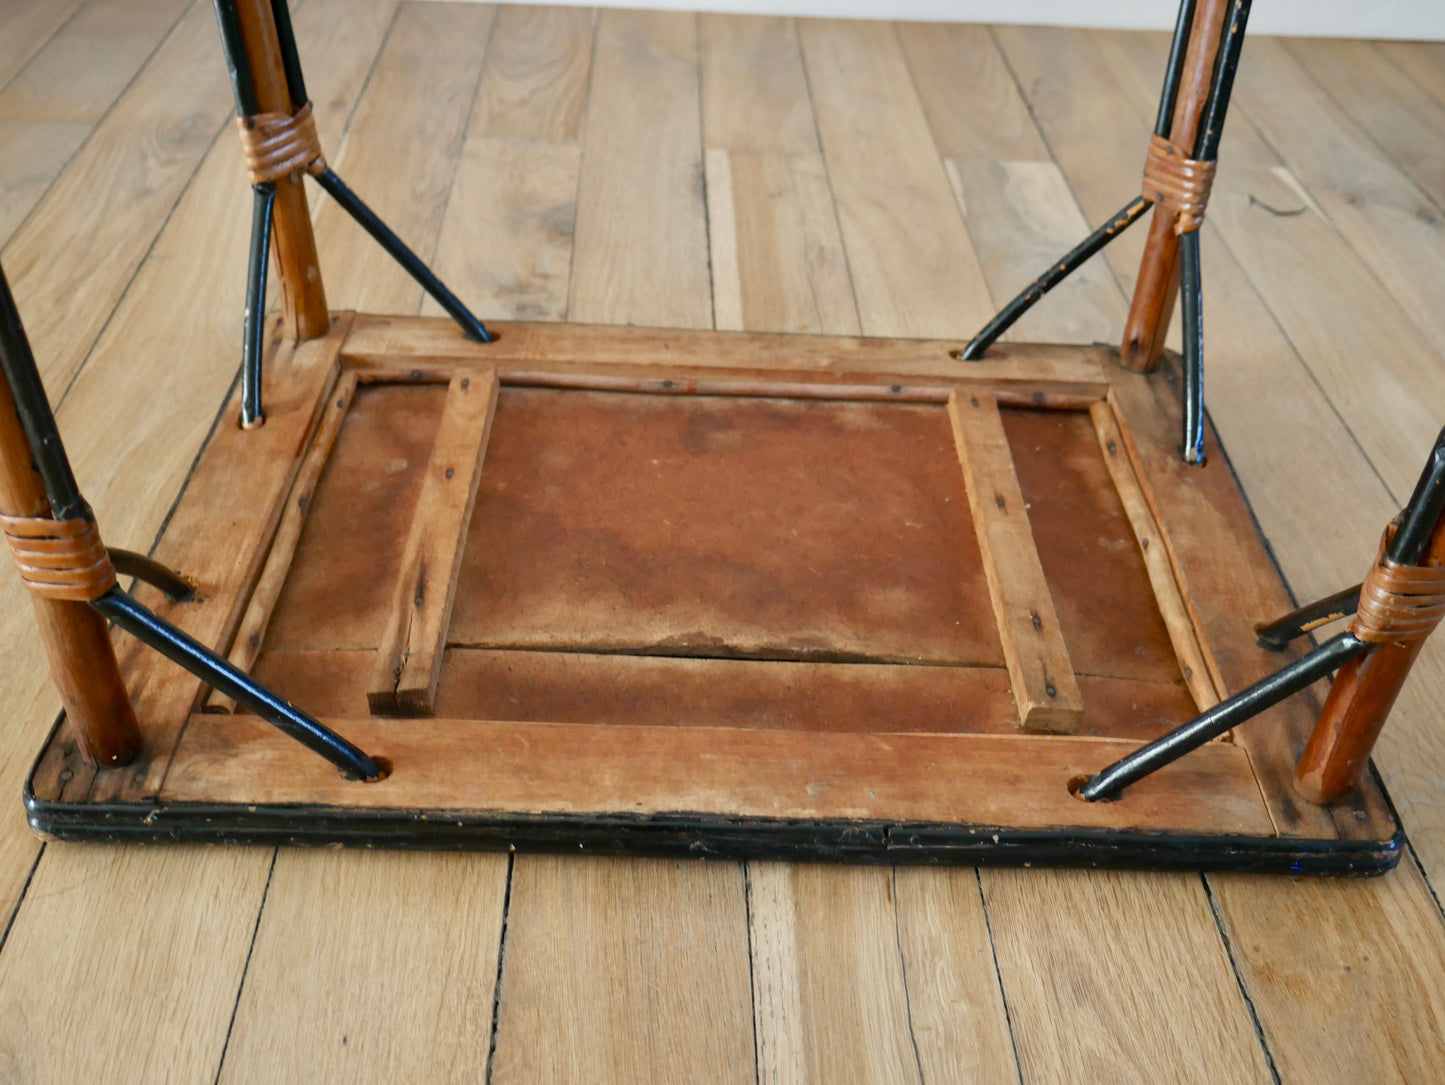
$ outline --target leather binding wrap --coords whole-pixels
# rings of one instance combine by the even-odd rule
[[[250,183],[256,185],[273,182],[301,170],[317,175],[324,173],[327,167],[315,127],[311,103],[307,102],[290,115],[278,113],[260,113],[236,119],[245,157]]]
[[[1175,234],[1182,234],[1196,231],[1202,223],[1216,169],[1216,162],[1191,159],[1179,147],[1163,137],[1152,135],[1144,170],[1142,193],[1144,198],[1175,213]]]
[[[85,518],[59,521],[46,518],[0,515],[0,525],[14,557],[23,583],[34,594],[48,599],[77,602],[89,602],[103,595],[118,583],[116,573],[95,524]]]
[[[1385,548],[1394,530],[1393,524],[1382,540],[1379,555],[1363,582],[1357,613],[1350,626],[1351,632],[1362,641],[1380,644],[1409,644],[1425,640],[1445,616],[1445,566],[1398,565],[1385,556]]]

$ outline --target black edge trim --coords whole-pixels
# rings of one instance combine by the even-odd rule
[[[812,821],[701,814],[523,814],[506,812],[386,810],[301,805],[58,803],[35,799],[27,782],[25,803],[31,828],[50,839],[91,842],[388,847],[436,850],[511,850],[529,852],[871,863],[1039,866],[1360,876],[1379,875],[1395,867],[1402,853],[1404,834],[1398,831],[1388,840],[1354,841],[1083,829],[1023,830],[989,826],[832,819]]]

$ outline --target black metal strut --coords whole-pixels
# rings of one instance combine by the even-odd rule
[[[1347,630],[1186,723],[1110,765],[1086,781],[1077,794],[1090,802],[1115,798],[1118,792],[1324,677],[1373,647]],[[1432,534],[1445,511],[1445,429],[1441,430],[1409,501],[1396,520],[1396,529],[1384,551],[1390,560],[1401,565],[1416,565],[1422,560]],[[1301,615],[1344,598],[1344,591],[1260,628],[1287,630],[1296,625],[1308,624],[1311,619],[1300,620]],[[1359,587],[1348,589],[1358,603]]]
[[[253,186],[253,220],[248,270],[243,346],[241,422],[247,429],[264,422],[262,387],[263,324],[269,250],[273,226],[274,184],[258,184]],[[424,261],[393,232],[380,217],[349,188],[330,168],[315,179],[357,223],[433,297],[469,338],[488,344],[494,339],[483,323],[448,289]],[[213,0],[239,115],[245,118],[260,111],[247,61],[235,0]],[[295,108],[309,101],[287,0],[270,0],[289,95]]]
[[[360,779],[377,779],[382,775],[375,761],[362,750],[294,706],[179,629],[159,617],[117,585],[89,604],[126,631],[322,756],[350,776]],[[17,308],[3,271],[0,267],[0,367],[9,385],[29,452],[56,520],[82,519],[94,523],[94,514],[79,490]]]
[[[978,332],[959,355],[962,360],[976,360],[1027,311],[1079,267],[1138,220],[1151,205],[1150,201],[1136,196],[1107,221],[1010,301]],[[1154,131],[1160,138],[1168,138],[1192,21],[1197,0],[1181,0],[1167,64]]]
[[[1183,329],[1183,432],[1181,452],[1186,463],[1202,466],[1205,461],[1203,370],[1204,354],[1203,299],[1199,230],[1183,233],[1179,238],[1181,269],[1181,313]],[[1252,0],[1234,0],[1232,12],[1226,21],[1212,79],[1210,94],[1203,112],[1194,150],[1194,159],[1206,162],[1216,162],[1225,119],[1243,45]]]

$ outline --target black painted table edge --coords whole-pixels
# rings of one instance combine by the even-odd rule
[[[109,802],[69,803],[36,799],[27,780],[24,799],[30,826],[52,840],[109,843],[337,846],[437,850],[459,850],[860,863],[1066,867],[1158,871],[1227,871],[1297,875],[1373,876],[1395,868],[1406,842],[1402,830],[1385,840],[1336,840],[1077,828],[1021,829],[982,825],[839,819],[813,820],[733,817],[700,813],[634,814],[368,809],[313,805]]]

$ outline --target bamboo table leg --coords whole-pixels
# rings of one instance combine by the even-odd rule
[[[53,679],[67,714],[75,727],[82,754],[92,762],[103,766],[127,764],[139,751],[142,742],[135,715],[122,680],[106,621],[85,602],[46,598],[32,591],[31,596]],[[39,474],[34,465],[8,377],[0,371],[0,513],[12,516],[50,518],[53,514]],[[0,351],[6,370],[32,355],[9,286],[0,273]]]

